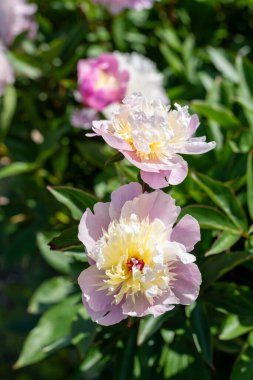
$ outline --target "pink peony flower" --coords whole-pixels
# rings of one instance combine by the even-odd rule
[[[201,275],[195,262],[195,256],[189,253],[200,239],[200,229],[197,221],[189,215],[184,216],[177,225],[173,227],[181,209],[176,206],[173,198],[159,190],[149,193],[142,193],[141,185],[137,183],[131,183],[121,187],[112,193],[111,202],[105,203],[98,202],[94,207],[94,215],[89,208],[84,214],[79,225],[79,239],[86,247],[90,266],[81,273],[78,279],[79,284],[82,290],[83,303],[93,320],[102,325],[111,325],[119,322],[129,316],[141,317],[150,314],[156,317],[174,308],[175,304],[189,305],[195,301],[198,295],[201,282]]]
[[[0,43],[0,96],[2,95],[6,86],[6,85],[14,83],[15,79],[15,77],[13,69],[5,53],[5,52],[4,48],[3,48]]]
[[[103,110],[107,106],[112,103],[121,101],[125,95],[127,83],[129,78],[128,72],[125,70],[120,70],[117,59],[115,58],[113,54],[107,53],[109,54],[103,54],[96,58],[90,59],[80,60],[78,64],[78,73],[79,95],[82,102],[86,105],[99,111]]]
[[[141,10],[151,8],[151,7],[154,2],[154,0],[93,0],[94,3],[98,4],[102,4],[106,6],[107,6],[111,13],[115,14],[120,12],[125,9],[130,9]]]
[[[25,31],[29,31],[28,35],[31,39],[35,37],[37,32],[37,23],[33,20],[32,16],[36,11],[38,7],[34,4],[29,4],[24,0],[0,0],[0,37],[3,41],[6,46],[10,45],[12,43],[16,36]]]
[[[198,127],[199,123],[197,115],[190,116],[188,112],[188,106],[182,107],[176,104],[174,109],[163,105],[159,99],[152,102],[146,100],[141,93],[136,93],[123,99],[123,103],[118,110],[113,113],[111,120],[93,121],[93,130],[97,135],[101,135],[108,144],[114,148],[119,150],[130,162],[141,170],[141,179],[151,187],[155,189],[166,187],[170,184],[175,185],[180,183],[185,179],[188,170],[187,163],[179,154],[198,154],[207,152],[216,146],[215,142],[205,143],[205,137],[192,137]]]

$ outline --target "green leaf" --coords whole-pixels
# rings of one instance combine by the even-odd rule
[[[80,247],[81,252],[84,252],[84,248],[82,244],[78,239],[78,226],[74,226],[64,231],[52,239],[48,244],[50,246],[51,250],[62,251],[70,251],[73,249],[79,249]]]
[[[33,314],[40,313],[44,311],[51,305],[55,303],[60,301],[73,291],[74,287],[72,282],[68,279],[64,277],[54,277],[50,279],[43,282],[35,292],[32,297],[29,303],[28,311]]]
[[[249,318],[231,314],[226,318],[221,331],[219,335],[219,339],[224,340],[231,340],[236,338],[248,332],[253,329],[253,317]]]
[[[32,79],[36,79],[40,77],[42,73],[41,69],[37,67],[35,67],[35,60],[31,61],[28,56],[22,53],[12,53],[8,52],[8,56],[17,74],[26,76],[27,77]]]
[[[83,305],[81,305],[76,315],[74,316],[73,321],[71,328],[71,332],[72,338],[71,343],[77,347],[83,359],[89,350],[92,343],[95,338],[97,330],[97,326],[91,319]]]
[[[221,208],[232,222],[240,229],[245,231],[248,229],[248,225],[246,216],[242,208],[240,203],[229,187],[224,184],[223,183],[210,178],[209,177],[199,173],[192,173],[191,176],[194,181],[199,185],[216,205]]]
[[[27,173],[34,171],[36,168],[36,164],[32,163],[20,162],[15,162],[1,168],[0,171],[0,179],[15,175]]]
[[[216,122],[222,126],[223,127],[228,128],[239,127],[240,125],[240,121],[235,117],[231,111],[223,106],[215,104],[211,105],[207,102],[198,100],[191,102],[191,109],[199,114],[208,118]]]
[[[48,187],[48,189],[55,198],[69,208],[74,219],[80,220],[87,207],[91,209],[96,202],[96,198],[92,195],[82,190],[69,187],[65,186],[60,186],[56,187]]]
[[[218,238],[213,244],[209,251],[207,252],[206,252],[205,256],[208,256],[220,253],[225,251],[232,247],[240,238],[241,237],[240,233],[234,234],[236,233],[232,233],[229,231],[223,231]]]
[[[217,209],[212,207],[206,206],[197,206],[194,205],[183,208],[181,216],[189,214],[198,220],[201,228],[206,229],[211,229],[227,231],[231,233],[236,233],[237,235],[238,231],[231,221],[221,212]]]
[[[225,53],[220,49],[215,49],[211,47],[207,49],[212,62],[213,62],[214,66],[223,74],[223,76],[229,80],[234,83],[238,83],[239,79],[239,77],[238,73],[234,67],[230,62],[225,55]]]
[[[79,306],[76,302],[81,298],[76,295],[70,297],[48,310],[40,319],[37,326],[29,333],[17,362],[14,367],[19,368],[38,362],[47,357],[50,353],[59,348],[69,345],[71,338],[71,327],[73,319]]]
[[[246,344],[244,346],[233,367],[231,376],[231,380],[252,380],[253,376],[253,332],[251,332],[248,337]]]
[[[210,328],[205,307],[204,302],[200,300],[189,307],[187,309],[188,314],[189,314],[192,331],[193,337],[196,347],[198,351],[206,362],[212,367],[213,356],[212,352],[211,335]]]
[[[253,298],[252,293],[249,287],[239,285],[235,283],[219,282],[208,291],[205,295],[205,300],[209,303],[214,307],[226,313],[238,315],[239,317],[248,318],[252,318],[253,312]],[[222,297],[217,297],[217,294],[222,294]]]
[[[13,116],[15,112],[17,100],[17,96],[16,91],[14,86],[8,85],[5,89],[2,102],[0,122],[0,134],[2,138],[4,138],[7,132],[12,120]]]
[[[219,278],[234,268],[248,261],[253,259],[253,255],[249,254],[246,252],[232,252],[224,254],[207,258],[204,263],[201,267],[202,278],[203,282],[202,287],[202,291],[204,290],[212,284]]]
[[[162,351],[159,366],[163,368],[163,375],[158,378],[165,379],[170,379],[183,380],[187,378],[192,379],[211,380],[211,376],[203,361],[200,356],[195,349],[193,344],[189,344],[185,337],[176,337],[175,341],[169,345],[164,345]]]
[[[152,316],[148,316],[143,319],[141,319],[139,328],[138,332],[137,341],[138,346],[140,346],[148,339],[158,330],[160,329],[160,328],[167,319],[175,315],[176,310],[174,309],[168,313],[166,313],[156,318]]]
[[[251,217],[252,221],[253,219],[253,153],[252,151],[248,153],[247,168],[247,201],[249,213]]]
[[[73,259],[69,256],[65,255],[61,252],[56,251],[52,251],[48,245],[48,243],[51,239],[46,235],[48,234],[39,233],[37,236],[37,243],[40,251],[43,257],[50,266],[51,266],[58,271],[59,271],[66,274],[70,274],[71,272],[71,264],[73,263]],[[52,238],[52,233],[51,236]]]

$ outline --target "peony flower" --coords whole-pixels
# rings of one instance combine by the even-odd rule
[[[115,14],[120,12],[125,9],[130,9],[141,10],[151,8],[152,4],[153,4],[154,0],[93,0],[94,3],[98,4],[102,4],[106,6],[107,6],[111,13]]]
[[[131,183],[121,187],[112,193],[111,202],[105,203],[98,202],[94,207],[94,215],[89,208],[84,214],[79,225],[79,240],[85,245],[90,266],[80,274],[78,281],[82,291],[83,303],[93,321],[103,325],[111,325],[119,322],[129,316],[140,317],[150,314],[156,317],[174,308],[175,304],[189,305],[195,301],[198,295],[201,282],[201,275],[195,262],[195,256],[189,253],[200,239],[200,232],[198,222],[189,215],[184,216],[177,225],[173,227],[181,209],[176,206],[173,198],[159,190],[149,193],[142,193],[141,185],[137,183]]]
[[[127,71],[119,69],[118,60],[111,54],[103,54],[96,58],[90,59],[80,60],[78,64],[78,74],[79,96],[82,102],[86,105],[99,111],[103,110],[107,106],[112,103],[121,101],[124,97],[129,76]]]
[[[160,73],[158,71],[155,64],[149,59],[142,55],[134,52],[132,53],[124,53],[114,52],[113,55],[117,59],[120,69],[128,71],[129,76],[129,80],[127,84],[126,92],[125,96],[129,96],[136,92],[141,92],[145,96],[147,100],[151,100],[157,98],[159,98],[164,104],[168,104],[169,100],[164,89],[163,84],[163,75]],[[103,112],[107,118],[119,107],[120,103],[116,103],[110,105],[103,110]]]
[[[192,137],[198,127],[199,123],[197,115],[189,115],[187,106],[182,107],[175,103],[175,109],[163,105],[159,99],[151,102],[146,100],[144,96],[140,93],[136,93],[123,99],[123,103],[120,107],[112,116],[111,120],[93,121],[93,129],[96,135],[101,135],[108,144],[114,148],[119,150],[130,162],[141,170],[141,177],[144,182],[154,189],[166,187],[170,184],[175,185],[180,183],[185,179],[188,170],[187,163],[179,154],[198,154],[207,152],[215,147],[215,142],[205,143],[205,137]]]
[[[36,34],[37,30],[37,23],[33,20],[32,16],[36,11],[38,7],[34,4],[29,4],[24,0],[0,0],[0,37],[7,46],[11,44],[17,35],[23,32],[28,31],[28,35],[30,38],[34,38]]]
[[[15,77],[13,69],[5,53],[4,48],[3,48],[0,43],[0,96],[2,95],[6,86],[6,85],[14,83],[15,79]]]

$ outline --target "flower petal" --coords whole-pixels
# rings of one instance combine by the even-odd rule
[[[199,119],[197,115],[195,114],[193,115],[192,116],[190,120],[189,126],[188,128],[190,137],[195,133],[200,123],[199,124]]]
[[[216,147],[216,143],[214,141],[207,143],[203,141],[192,141],[190,140],[185,146],[185,147],[180,150],[180,153],[185,154],[199,154],[207,152],[215,148]]]
[[[198,223],[196,219],[189,215],[185,215],[180,221],[174,228],[172,231],[171,236],[171,241],[176,241],[184,245],[187,251],[188,252],[192,251],[194,247],[194,246],[200,239],[201,238],[200,233],[200,228]]]
[[[79,278],[78,276],[78,281],[79,285],[82,290],[83,296],[91,309],[96,312],[105,310],[107,306],[111,304],[114,299],[113,296],[108,296],[106,291],[99,290],[97,289],[103,285],[103,278],[104,272],[100,270],[94,265],[93,265],[81,272]]]
[[[102,136],[106,143],[112,147],[121,151],[123,150],[130,151],[132,150],[132,147],[124,140],[109,133],[105,131],[104,130],[104,126],[107,121],[95,121],[91,124],[93,124],[93,129],[95,133],[99,136]]]
[[[111,203],[109,209],[109,213],[112,220],[117,219],[120,217],[121,210],[124,204],[128,201],[134,199],[134,198],[139,196],[142,192],[142,188],[140,184],[138,183],[132,183],[125,185],[114,191],[111,195]]]
[[[99,202],[94,206],[94,215],[89,208],[83,215],[80,222],[79,227],[79,231],[78,238],[86,247],[89,252],[94,245],[97,240],[102,236],[103,230],[106,231],[110,222],[109,209],[110,202],[105,203]]]
[[[122,209],[121,213],[121,217],[126,218],[130,217],[133,214],[135,214],[141,219],[149,218],[149,221],[153,221],[155,219],[160,219],[165,225],[170,226],[174,224],[180,211],[180,207],[175,206],[175,200],[170,196],[159,190],[152,193],[145,193],[140,195],[139,197],[125,203]]]
[[[122,320],[127,318],[127,315],[122,314],[122,309],[120,305],[115,306],[115,305],[102,311],[96,312],[90,308],[87,302],[83,296],[83,303],[92,320],[97,323],[101,325],[107,326],[119,323]]]
[[[184,264],[178,261],[173,264],[174,267],[173,272],[175,273],[176,277],[172,288],[173,292],[180,301],[180,304],[187,305],[191,304],[195,301],[198,296],[201,282],[201,274],[196,264],[192,263],[188,264]]]

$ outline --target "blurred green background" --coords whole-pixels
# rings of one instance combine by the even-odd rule
[[[16,85],[8,87],[0,101],[0,220],[1,254],[0,258],[1,286],[0,378],[21,380],[136,379],[167,379],[180,380],[186,377],[190,380],[220,379],[253,380],[253,229],[253,24],[253,0],[157,0],[152,9],[139,12],[127,11],[113,17],[102,7],[85,0],[38,0],[36,18],[40,29],[34,42],[27,40],[25,34],[17,38],[7,52],[17,74]],[[199,134],[217,142],[216,150],[203,156],[187,157],[190,169],[188,179],[179,186],[167,189],[183,209],[197,218],[202,228],[202,240],[195,251],[203,277],[203,286],[198,302],[189,308],[178,307],[158,319],[146,318],[129,330],[124,321],[110,328],[98,327],[90,321],[80,302],[80,292],[76,283],[77,276],[86,265],[84,256],[73,236],[73,247],[63,246],[60,251],[50,251],[47,242],[61,232],[71,227],[74,231],[85,205],[93,204],[92,194],[99,200],[107,200],[112,190],[123,184],[137,179],[137,171],[123,161],[105,164],[116,153],[100,140],[85,138],[85,131],[73,128],[70,123],[71,113],[78,106],[73,95],[76,88],[76,66],[79,59],[115,50],[126,52],[136,51],[150,58],[164,75],[166,91],[172,103],[189,104],[191,112],[200,115],[201,123]],[[80,199],[74,191],[59,185],[85,190]]]

